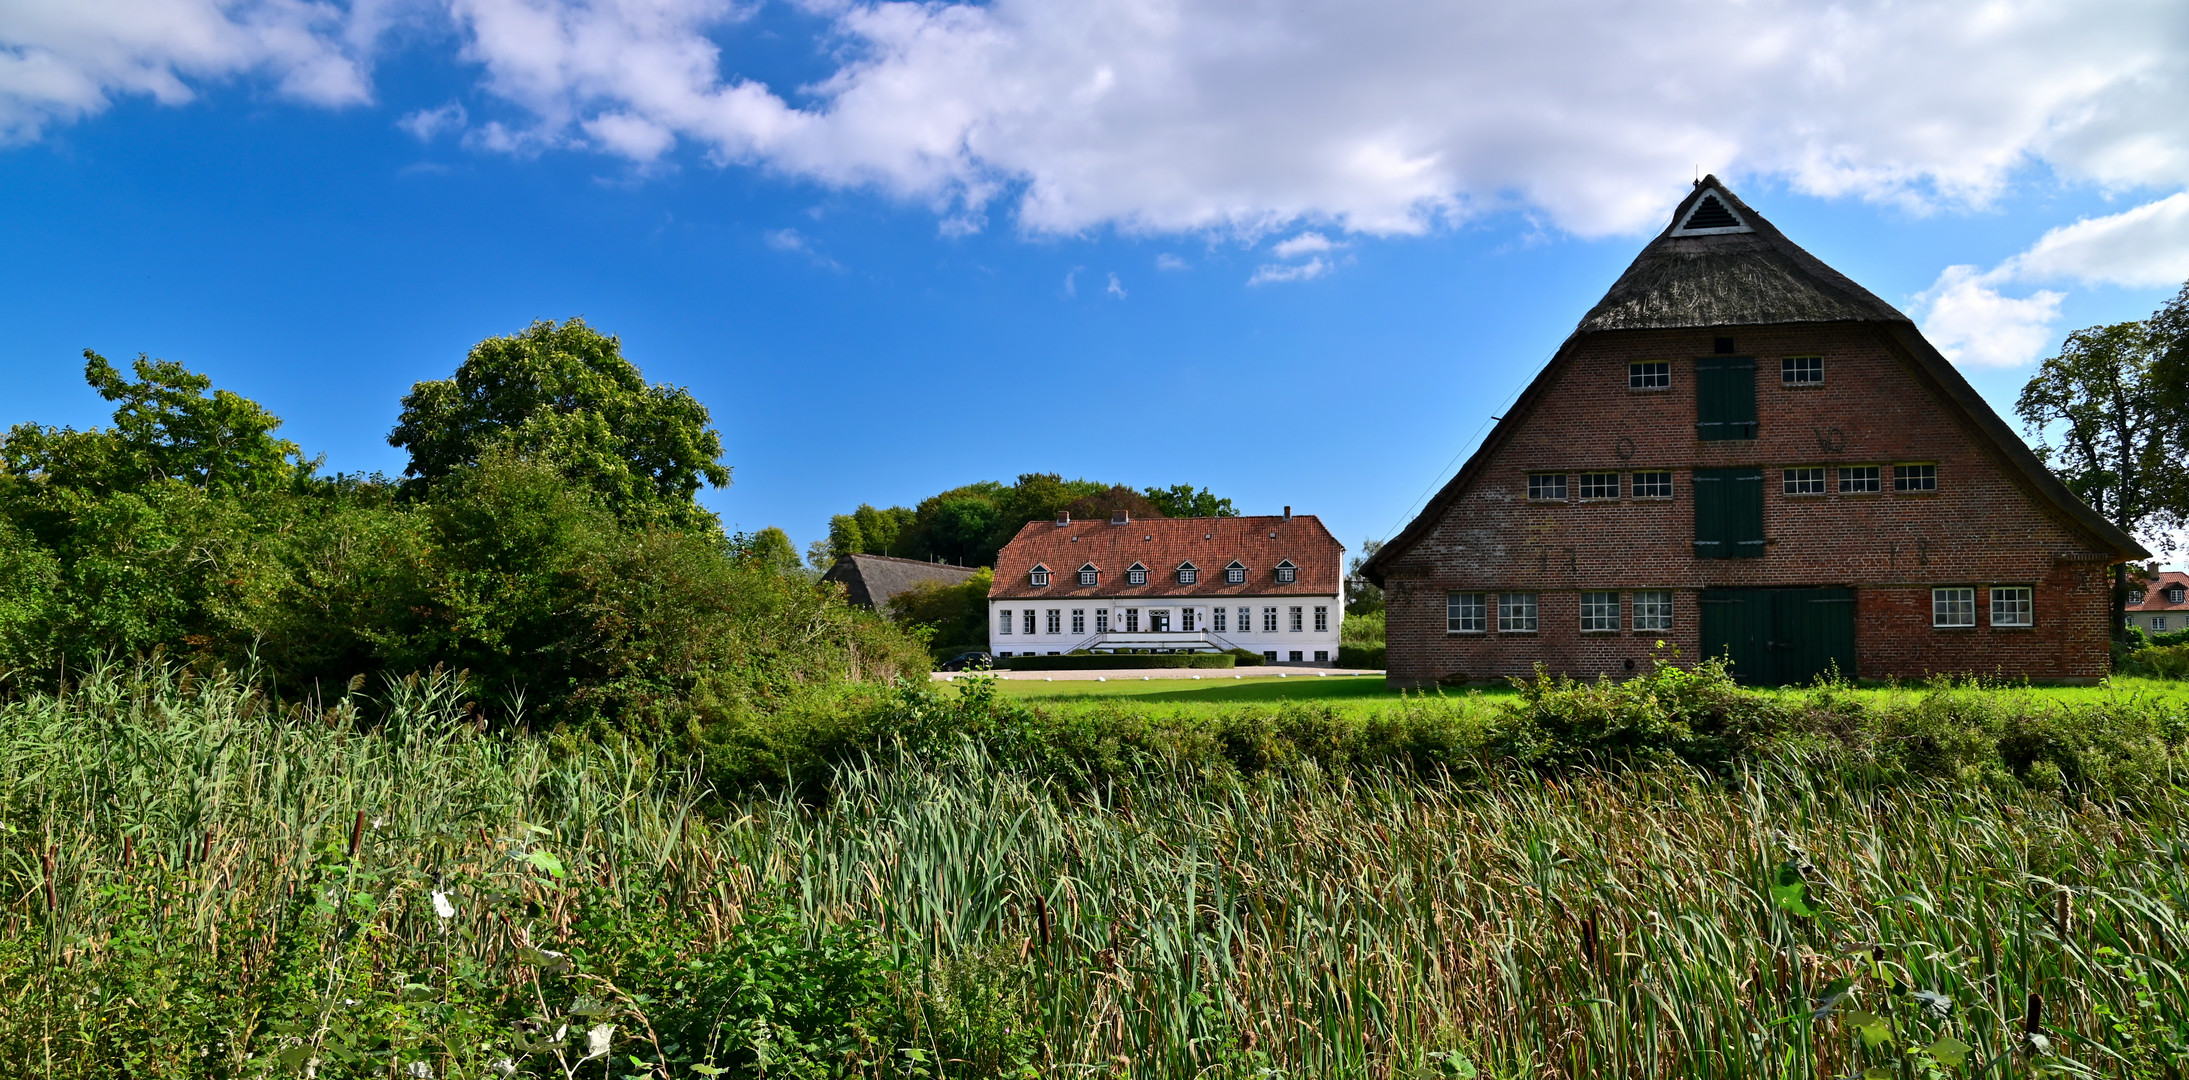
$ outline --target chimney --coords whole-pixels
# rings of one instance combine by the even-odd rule
[[[1064,527],[1069,525],[1071,520],[1069,512],[1065,510],[1058,511],[1055,524],[1059,527]]]
[[[1130,519],[1127,510],[1121,509],[1113,509],[1111,520],[1111,525],[1121,525],[1128,524]]]
[[[1286,504],[1283,508],[1283,518],[1288,521],[1292,518],[1292,507]]]

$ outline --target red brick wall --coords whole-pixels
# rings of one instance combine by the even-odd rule
[[[1494,447],[1468,488],[1443,510],[1434,528],[1387,570],[1389,667],[1394,682],[1524,675],[1537,663],[1575,675],[1622,674],[1629,659],[1640,665],[1660,638],[1692,659],[1700,651],[1698,596],[1703,587],[1851,586],[1857,590],[1857,659],[1862,677],[1916,677],[1937,672],[1976,672],[2037,678],[2095,678],[2107,671],[2107,569],[2095,541],[2034,493],[1982,435],[1966,426],[1883,334],[1861,323],[1599,333],[1574,344],[1522,425]],[[1694,559],[1692,469],[1748,465],[1764,467],[1766,556],[1759,559]],[[1733,336],[1736,354],[1756,357],[1757,440],[1702,443],[1695,437],[1695,358],[1711,356],[1717,336]],[[1537,591],[1540,629],[1535,635],[1499,635],[1463,635],[1445,633],[1445,592]],[[1635,589],[1675,590],[1675,630],[1665,634],[1581,634],[1577,628],[1580,591],[1619,590],[1629,627]],[[1976,585],[1979,628],[1941,631],[1930,626],[1930,587]],[[2035,628],[1990,629],[1985,585],[2034,586]],[[1899,462],[1936,463],[1940,484],[1935,495],[1894,492],[1891,466]],[[1823,355],[1824,385],[1793,389],[1780,384],[1780,357]],[[1838,495],[1837,465],[1882,465],[1880,495]],[[1675,497],[1667,503],[1633,499],[1630,475],[1639,470],[1673,471]],[[1827,468],[1827,495],[1786,496],[1780,470],[1791,465]],[[1529,472],[1568,472],[1569,501],[1550,505],[1525,499]],[[1623,475],[1621,499],[1579,502],[1578,473],[1613,470]],[[1672,387],[1663,391],[1629,391],[1629,362],[1671,361]]]

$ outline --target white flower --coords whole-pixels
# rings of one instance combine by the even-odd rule
[[[489,1066],[490,1070],[498,1075],[505,1076],[514,1076],[517,1071],[515,1063],[510,1059],[505,1057],[497,1060]]]
[[[432,1080],[434,1073],[429,1063],[423,1061],[411,1062],[407,1069],[407,1075],[418,1080]]]
[[[454,917],[456,910],[445,892],[435,889],[430,896],[436,913],[441,919],[446,920]]]
[[[602,1023],[592,1028],[587,1032],[588,1042],[588,1058],[605,1056],[610,1050],[610,1044],[614,1029],[613,1024]]]

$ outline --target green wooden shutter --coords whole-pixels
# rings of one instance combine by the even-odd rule
[[[1743,558],[1760,557],[1765,553],[1763,515],[1763,472],[1757,466],[1722,471],[1725,493],[1723,501],[1723,538],[1727,547],[1725,557]]]
[[[1697,469],[1693,471],[1694,537],[1694,553],[1696,558],[1729,558],[1725,535],[1725,503],[1728,484],[1724,482],[1724,470]]]
[[[1697,426],[1698,436],[1703,441],[1744,440],[1757,438],[1757,420],[1755,398],[1755,365],[1752,358],[1711,358],[1696,361]]]

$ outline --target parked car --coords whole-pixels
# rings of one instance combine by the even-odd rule
[[[986,650],[972,650],[957,654],[939,665],[937,670],[949,672],[969,670],[985,670],[994,667],[993,657]]]

